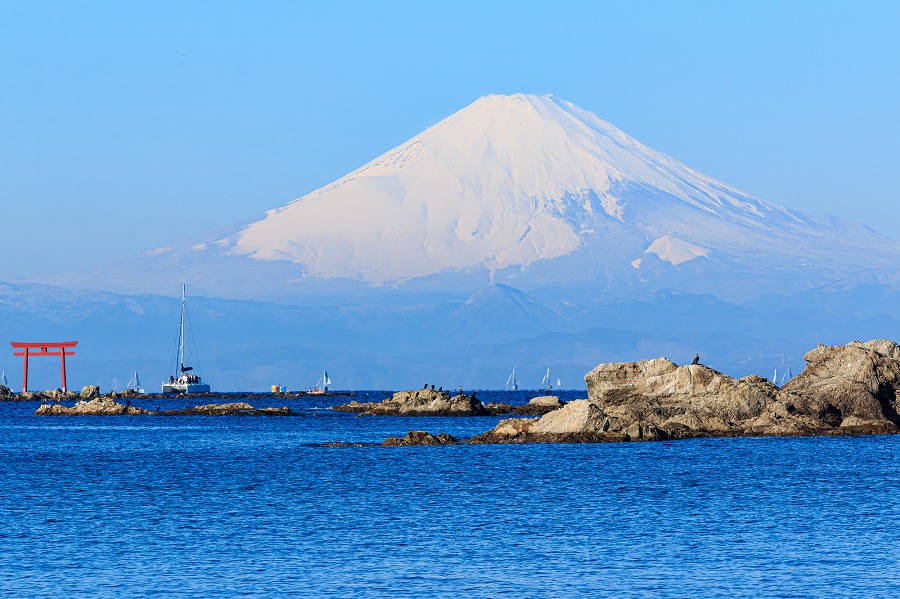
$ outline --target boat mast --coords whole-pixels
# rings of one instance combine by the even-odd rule
[[[180,371],[178,377],[184,374],[184,327],[185,305],[185,286],[183,283],[181,313],[180,332],[179,355]]]

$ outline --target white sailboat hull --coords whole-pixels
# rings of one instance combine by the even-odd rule
[[[173,394],[202,393],[206,393],[210,392],[210,386],[205,383],[163,383],[162,388],[162,394]]]

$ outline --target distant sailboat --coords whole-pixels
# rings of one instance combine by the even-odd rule
[[[183,284],[181,307],[181,314],[179,338],[178,353],[178,371],[175,375],[171,375],[168,381],[162,384],[162,394],[187,393],[207,393],[211,390],[209,385],[201,382],[201,376],[190,374],[194,367],[189,366],[185,366],[185,313],[186,309],[185,292],[185,287]]]
[[[5,375],[5,369],[0,376],[0,385],[7,387],[9,387],[9,384],[7,379]]]
[[[508,378],[506,382],[506,390],[516,391],[518,387],[517,386],[517,382],[515,372],[515,367],[514,367],[511,374]]]
[[[145,389],[141,388],[138,373],[135,369],[133,377],[129,381],[126,390],[128,390],[139,393],[145,393]]]
[[[541,384],[543,388],[544,386],[549,394],[552,388],[550,381],[550,370],[548,366],[546,373],[543,378]]]
[[[319,380],[316,385],[309,393],[316,394],[326,394],[328,391],[328,387],[332,384],[329,376],[327,370],[323,370],[323,376]]]

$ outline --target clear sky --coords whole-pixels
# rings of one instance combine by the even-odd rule
[[[593,112],[644,143],[730,185],[786,207],[856,219],[900,239],[900,2],[666,2],[466,1],[362,2],[0,1],[0,281],[21,274],[106,262],[255,216],[336,179],[488,93],[551,93]]]

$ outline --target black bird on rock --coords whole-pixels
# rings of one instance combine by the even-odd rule
[[[692,365],[700,364],[699,363],[699,354],[696,354],[694,360],[693,358]]]

